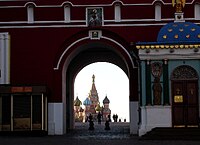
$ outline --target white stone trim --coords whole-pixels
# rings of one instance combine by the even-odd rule
[[[27,2],[26,4],[17,6],[15,5],[4,6],[0,6],[0,8],[16,8],[27,7],[25,6],[29,3],[33,3],[36,7],[61,7],[65,4],[67,3],[68,4],[72,5],[74,7],[88,7],[93,6],[91,7],[95,6],[93,7],[99,6],[97,7],[101,6],[105,7],[108,6],[112,6],[116,3],[120,3],[124,6],[137,6],[150,5],[154,5],[155,2],[160,2],[164,5],[170,5],[173,3],[167,3],[162,0],[155,0],[151,2],[143,3],[125,3],[120,0],[116,0],[111,3],[107,4],[94,4],[90,5],[92,4],[82,5],[84,4],[80,5],[76,5],[71,2],[67,1],[64,2],[59,5],[60,4],[56,5],[37,5],[33,2]],[[190,5],[194,3],[196,1],[194,0],[191,2],[186,2],[186,5]]]
[[[0,33],[0,84],[9,84],[10,82],[10,37],[8,33]]]
[[[130,110],[129,108],[130,112],[130,134],[134,135],[132,134],[138,134],[138,130],[139,126],[138,127],[139,117],[139,111],[138,113],[139,106],[139,102],[137,101],[130,101],[129,106]]]
[[[83,37],[83,38],[77,40],[67,47],[63,53],[61,55],[59,59],[55,68],[54,69],[54,70],[58,70],[62,59],[67,51],[76,44],[84,40],[85,40],[89,39],[88,35],[87,37]]]
[[[71,21],[71,9],[69,4],[66,4],[64,7],[64,20],[67,24],[68,23]]]
[[[178,49],[174,48],[170,48],[168,49],[140,49],[139,52],[139,56],[141,60],[152,59],[152,58],[157,60],[162,59],[199,59],[200,57],[200,50],[199,50],[200,48],[195,48],[192,49],[188,48],[187,49],[183,48]],[[198,51],[196,52],[195,53],[195,49]]]
[[[54,70],[58,70],[61,62],[66,52],[72,47],[76,44],[80,42],[85,40],[90,39],[89,35],[88,37],[84,37],[77,40],[67,47],[63,53],[61,55],[59,59],[55,68],[54,69]],[[100,37],[107,40],[108,40],[116,44],[124,50],[131,61],[132,65],[133,69],[134,68],[134,64],[132,59],[130,55],[129,56],[129,52],[125,49],[127,48],[122,47],[124,46],[122,45],[113,39],[108,37],[102,36]]]
[[[171,106],[144,106],[139,108],[141,108],[141,121],[139,129],[139,136],[141,136],[145,134],[149,131],[156,127],[172,127],[172,117],[171,112],[172,114]]]
[[[48,135],[60,135],[64,134],[64,116],[63,103],[48,103]]]
[[[115,4],[115,8],[114,6],[115,12],[114,10],[115,18],[115,22],[120,22],[121,20],[121,5],[119,3]]]
[[[200,20],[200,4],[198,3],[196,3],[194,7],[194,14],[195,20]]]
[[[34,23],[34,6],[31,4],[30,3],[27,7],[27,17],[28,23]]]
[[[155,21],[161,21],[161,14],[162,16],[161,11],[161,5],[158,3],[156,3],[155,6]]]

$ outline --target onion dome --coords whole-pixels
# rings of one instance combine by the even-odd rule
[[[199,42],[200,40],[200,27],[197,25],[193,23],[189,22],[171,22],[162,27],[159,32],[157,38],[157,42],[166,43],[180,43],[184,42],[185,43],[189,42],[192,43]]]
[[[106,97],[108,96],[106,96],[103,101],[103,104],[109,104],[110,102],[110,100]]]
[[[100,104],[98,104],[95,109],[95,110],[99,112],[100,111],[102,110],[102,107],[100,107]]]
[[[88,106],[92,104],[92,102],[88,99],[90,98],[86,98],[84,102],[83,101],[83,105]]]
[[[74,102],[74,106],[81,106],[82,104],[83,103],[79,100],[78,96],[77,96]]]

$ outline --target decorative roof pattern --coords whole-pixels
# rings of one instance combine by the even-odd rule
[[[161,28],[158,34],[157,41],[157,42],[170,43],[174,43],[191,42],[199,42],[200,40],[200,27],[197,25],[193,23],[189,22],[172,22],[167,24]]]
[[[198,79],[198,75],[195,69],[188,65],[181,65],[183,66],[178,66],[178,67],[174,69],[173,73],[171,75],[171,79],[174,80],[196,80]]]

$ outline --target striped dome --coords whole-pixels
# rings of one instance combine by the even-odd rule
[[[200,40],[200,27],[197,25],[193,23],[189,22],[172,22],[167,24],[161,28],[158,34],[157,41],[158,42],[172,43],[189,42],[199,42]]]

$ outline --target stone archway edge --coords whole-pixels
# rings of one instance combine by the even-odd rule
[[[54,67],[54,70],[58,70],[60,66],[60,64],[64,56],[68,50],[76,44],[80,42],[85,40],[90,39],[89,35],[88,37],[84,37],[80,39],[77,40],[67,47],[64,52],[63,52],[59,58],[59,61],[58,59],[56,67]],[[134,64],[131,57],[128,52],[124,47],[125,46],[123,46],[119,43],[113,39],[108,37],[102,36],[100,37],[107,40],[108,40],[116,44],[124,50],[131,61],[132,66],[134,69]]]

